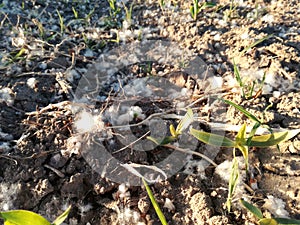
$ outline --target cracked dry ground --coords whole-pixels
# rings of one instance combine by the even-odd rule
[[[213,76],[222,78],[223,84],[219,91],[226,98],[244,107],[274,129],[300,129],[300,41],[299,25],[300,19],[300,1],[234,1],[233,10],[230,10],[230,1],[220,0],[215,7],[203,10],[196,21],[192,20],[189,14],[190,1],[166,1],[166,6],[162,9],[156,1],[136,1],[133,7],[131,27],[126,30],[121,28],[124,17],[124,9],[117,19],[109,23],[109,4],[105,1],[41,1],[1,1],[1,31],[0,98],[0,210],[17,209],[25,209],[34,211],[52,220],[63,211],[64,207],[71,204],[73,208],[65,224],[156,224],[160,224],[143,187],[129,187],[130,197],[125,201],[119,198],[119,184],[110,181],[94,171],[82,156],[79,151],[67,156],[62,153],[70,148],[73,131],[74,116],[69,107],[72,100],[72,91],[75,91],[80,80],[84,79],[91,67],[102,54],[122,45],[124,40],[129,43],[140,38],[173,41],[202,58]],[[194,174],[184,174],[183,170],[166,180],[153,184],[151,188],[166,217],[169,224],[253,224],[255,219],[240,207],[235,196],[232,213],[228,213],[224,208],[228,191],[227,184],[214,171],[214,166],[209,166],[202,174],[195,168]],[[261,208],[266,216],[271,216],[272,211],[264,204],[270,196],[281,199],[285,202],[284,208],[291,218],[300,219],[300,134],[280,146],[280,153],[276,148],[260,149],[250,149],[250,163],[258,188],[253,192],[247,191],[243,194]],[[241,76],[251,85],[252,80],[261,81],[265,72],[266,77],[262,92],[255,92],[255,98],[250,100],[242,100],[241,91],[235,80],[233,70],[233,58],[239,67]],[[165,149],[158,149],[150,156],[132,152],[128,147],[119,157],[128,160],[159,160],[167,154]],[[226,112],[226,124],[241,125],[248,119],[231,107],[227,106],[220,111]],[[208,101],[203,100],[195,111],[200,116],[206,116],[207,120],[214,121],[205,107]],[[223,149],[213,160],[218,164],[231,159],[231,151]],[[120,78],[125,79],[127,73],[132,73],[134,78],[145,75],[137,74],[144,69],[125,68]],[[153,67],[152,73],[167,73],[174,69],[164,65]],[[59,18],[56,9],[63,15],[65,27],[64,34],[60,32]],[[72,7],[79,12],[79,18],[85,18],[91,13],[89,19],[75,20]],[[163,207],[167,198],[175,205],[173,210]],[[248,46],[267,36],[266,40],[245,51]],[[161,102],[160,108],[168,108],[173,103]],[[104,102],[100,100],[95,105],[100,109],[104,108]],[[152,103],[150,100],[140,107],[147,110],[148,104]],[[190,159],[197,163],[200,159],[194,156]],[[115,43],[118,31],[121,42]],[[21,56],[16,56],[21,49],[25,49]],[[118,149],[125,147],[117,144],[114,148]],[[203,129],[211,129],[204,125]],[[130,0],[125,5],[130,6]]]

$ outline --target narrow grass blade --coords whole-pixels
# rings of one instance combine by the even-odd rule
[[[228,212],[232,211],[231,210],[232,197],[233,195],[235,190],[238,183],[239,174],[238,163],[238,162],[234,156],[233,163],[233,165],[232,165],[230,178],[229,183],[229,189],[228,193],[227,202],[226,201]]]
[[[244,49],[240,54],[242,55],[248,51],[250,49],[261,43],[266,40],[274,36],[273,35],[273,34],[269,35],[268,35],[264,37],[253,43]]]
[[[248,210],[259,219],[263,219],[263,215],[260,209],[253,205],[242,199],[241,198],[240,203]]]
[[[69,206],[60,216],[56,218],[54,222],[53,221],[52,225],[60,225],[67,217],[71,209],[71,206]]]
[[[279,225],[298,225],[300,224],[300,220],[291,219],[283,218],[274,218],[274,220],[276,220]]]
[[[165,217],[156,201],[150,188],[147,183],[143,178],[142,180],[146,189],[148,195],[155,210],[162,224],[163,225],[168,225],[167,221],[166,221]]]
[[[11,210],[13,211],[1,212],[0,213],[0,218],[4,219],[4,225],[33,225],[31,224],[38,225],[51,225],[51,223],[41,216],[40,215],[30,211],[24,210]]]
[[[262,122],[256,117],[252,114],[242,107],[228,100],[224,99],[223,100],[224,102],[234,107],[241,112],[250,119],[258,123],[262,124]]]
[[[190,132],[194,137],[203,142],[206,144],[222,147],[235,147],[236,145],[235,141],[233,141],[228,138],[223,136],[210,133],[194,129],[195,128],[191,128],[190,131]]]
[[[236,79],[240,87],[242,88],[244,87],[240,74],[239,69],[237,65],[234,60],[233,58],[234,73]]]

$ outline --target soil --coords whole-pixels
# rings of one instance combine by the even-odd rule
[[[114,15],[106,1],[13,1],[1,1],[0,84],[0,210],[23,209],[34,211],[52,221],[71,204],[72,209],[64,224],[160,224],[139,176],[126,177],[125,170],[103,176],[93,165],[101,163],[103,159],[92,158],[98,155],[99,144],[124,165],[134,164],[155,165],[175,152],[170,148],[158,146],[148,151],[136,151],[132,139],[124,140],[119,137],[127,135],[127,131],[117,126],[140,124],[129,129],[136,139],[146,140],[146,134],[156,132],[143,121],[159,113],[163,126],[176,125],[188,105],[193,105],[193,114],[202,119],[193,123],[193,127],[214,132],[214,124],[221,123],[234,125],[253,124],[247,117],[232,107],[207,96],[207,86],[212,85],[210,80],[221,81],[222,85],[209,89],[210,94],[217,94],[242,106],[274,130],[300,129],[300,18],[300,1],[231,1],[219,0],[214,7],[202,9],[195,21],[191,17],[189,10],[192,1],[166,0],[164,6],[160,6],[158,1],[134,1],[133,6],[131,24],[126,23],[124,5],[119,4],[120,11]],[[249,158],[251,182],[246,178],[242,181],[250,187],[234,194],[231,213],[226,210],[228,183],[211,163],[201,164],[204,160],[199,156],[181,153],[187,163],[165,179],[152,183],[151,189],[169,224],[255,224],[255,218],[244,210],[237,200],[242,197],[260,207],[266,216],[286,216],[300,220],[300,133],[289,140],[276,147],[250,149]],[[202,60],[206,67],[200,77],[184,72],[173,63],[166,64],[156,61],[145,61],[120,68],[108,63],[111,75],[103,82],[96,79],[103,55],[115,49],[146,39],[150,40],[174,42],[179,47],[185,49]],[[187,130],[172,144],[205,154],[219,165],[232,161],[232,149],[214,149],[190,138]],[[79,133],[76,123],[82,111],[75,109],[78,105],[87,112],[99,113],[95,126]],[[113,107],[133,98],[139,113],[126,120],[126,112],[110,120],[114,112]],[[112,178],[118,172],[126,181],[136,181],[136,185],[125,186]],[[234,62],[238,65],[245,87],[241,88],[234,74]],[[268,207],[271,199],[276,199],[283,204],[275,206],[275,211]],[[178,92],[187,91],[181,97],[169,98],[174,90]],[[162,81],[168,82],[165,87],[173,88],[161,90]],[[149,91],[143,84],[153,78],[147,85],[153,88]],[[229,130],[225,136],[233,137],[235,133]],[[124,1],[129,10],[132,1]],[[174,165],[183,159],[173,158]],[[84,84],[90,88],[87,95]],[[242,93],[243,88],[247,94],[245,99]],[[249,90],[255,81],[254,91]],[[145,144],[151,147],[153,143],[149,141]],[[81,117],[90,118],[90,113]],[[136,94],[142,89],[143,95]],[[153,93],[160,97],[154,99]],[[165,118],[165,114],[173,117]],[[264,38],[261,42],[251,45]]]

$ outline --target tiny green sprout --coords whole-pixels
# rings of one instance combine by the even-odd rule
[[[61,33],[62,35],[65,29],[64,20],[62,16],[58,10],[56,8],[56,11],[58,15],[59,18],[60,30]]]
[[[256,41],[245,48],[240,54],[241,56],[243,55],[247,52],[252,48],[268,39],[273,37],[274,35],[272,34],[270,35],[268,35]]]
[[[191,7],[190,5],[190,13],[193,19],[196,20],[198,15],[201,11],[202,10],[206,8],[213,7],[215,6],[215,3],[210,2],[206,2],[202,3],[200,7],[199,6],[199,1],[197,0],[193,0],[193,3]]]
[[[188,127],[193,121],[193,113],[192,109],[189,108],[184,116],[179,122],[176,128],[171,124],[169,128],[170,130],[171,136],[168,136],[160,140],[156,138],[149,136],[146,138],[152,141],[158,145],[165,145],[170,143],[178,139],[179,135],[181,135],[184,130],[188,128]]]
[[[262,91],[266,76],[266,73],[264,73],[262,80],[259,84],[258,82],[258,88],[255,94],[254,92],[255,90],[257,85],[256,81],[252,81],[252,84],[250,85],[245,84],[241,77],[239,69],[233,58],[234,75],[241,89],[243,99],[247,100],[251,99],[256,98],[262,93]]]
[[[163,0],[158,0],[158,3],[161,9],[162,11],[165,6],[165,1]]]
[[[285,218],[264,218],[262,213],[260,209],[253,205],[242,199],[241,198],[240,202],[242,205],[243,206],[249,211],[259,220],[258,223],[260,225],[298,225],[300,224],[300,220],[297,220]]]
[[[78,13],[74,7],[72,7],[72,9],[74,16],[75,19],[78,19]]]
[[[125,15],[125,21],[126,21],[128,25],[127,24],[128,28],[127,26],[128,29],[131,25],[132,23],[132,13],[134,2],[135,1],[133,1],[130,6],[129,8],[126,6],[124,2],[123,3],[122,1],[125,12],[126,17]]]
[[[31,224],[38,225],[60,225],[67,217],[71,209],[70,205],[64,212],[51,223],[39,214],[30,211],[24,210],[13,210],[5,212],[0,212],[0,216],[4,221],[4,225],[33,225]]]

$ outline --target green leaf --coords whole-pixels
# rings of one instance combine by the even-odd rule
[[[260,220],[259,219],[259,224],[262,225],[278,225],[277,221],[271,218],[264,218]]]
[[[236,144],[239,149],[242,153],[245,161],[246,171],[248,171],[248,146],[246,146],[246,123],[244,123],[241,127],[239,131],[236,136]]]
[[[236,144],[239,145],[245,145],[246,141],[246,123],[244,123],[241,127],[236,136]]]
[[[142,180],[146,189],[148,195],[155,210],[162,224],[163,225],[168,225],[167,221],[166,221],[165,217],[160,208],[154,197],[152,192],[146,181],[143,178]]]
[[[253,205],[242,199],[241,198],[240,203],[248,210],[259,219],[263,219],[263,215],[260,209]]]
[[[183,130],[184,131],[193,121],[193,113],[192,109],[188,108],[187,113],[185,115],[180,121],[176,129],[176,133],[178,134],[181,134]]]
[[[269,134],[257,136],[252,137],[252,139],[248,146],[255,147],[267,147],[279,144],[280,143],[288,140],[292,138],[300,132],[300,129],[295,129],[297,130],[286,131]]]
[[[161,145],[165,145],[170,143],[176,140],[176,138],[172,136],[168,136],[162,139],[151,137],[153,136],[147,136],[147,139],[151,141],[160,146]]]
[[[246,173],[248,173],[249,164],[248,155],[249,149],[248,151],[248,146],[240,145],[237,146],[237,147],[242,153],[245,161]]]
[[[260,124],[262,124],[262,122],[256,117],[241,106],[238,105],[228,100],[224,99],[222,99],[224,102],[234,107],[241,112],[250,119]]]
[[[206,144],[223,147],[234,147],[236,146],[236,142],[231,140],[228,138],[223,136],[210,133],[194,129],[195,128],[191,128],[190,131],[191,135],[192,135],[199,140],[205,143]]]
[[[4,220],[4,225],[46,225],[50,225],[52,224],[43,217],[33,212],[25,210],[12,210],[10,211],[4,212],[0,212],[0,218],[3,218]]]
[[[276,220],[279,225],[298,225],[300,224],[300,220],[291,219],[283,218],[274,218],[272,219]]]
[[[71,209],[71,206],[69,206],[60,216],[56,218],[54,222],[53,221],[52,225],[60,225],[67,217]]]
[[[254,136],[257,130],[261,125],[261,124],[256,122],[252,128],[248,138],[246,142],[246,144],[248,147],[251,143],[252,139]]]

